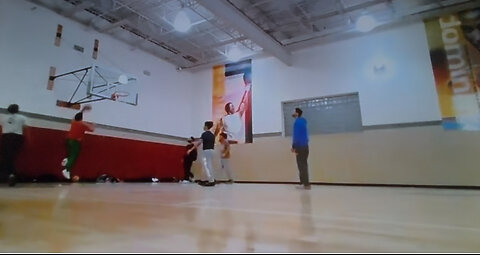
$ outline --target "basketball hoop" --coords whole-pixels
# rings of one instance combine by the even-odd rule
[[[124,91],[117,91],[111,94],[111,100],[115,101],[119,99],[121,97],[128,97],[129,95],[129,93]]]
[[[138,104],[138,88],[137,79],[134,75],[121,72],[114,68],[92,65],[84,68],[58,75],[51,71],[49,78],[49,86],[54,89],[57,96],[57,106],[78,109],[80,108],[82,104],[105,100],[109,100],[129,104],[135,106]],[[58,85],[53,86],[54,80]],[[71,85],[77,87],[69,89]],[[73,94],[69,91],[74,91]]]

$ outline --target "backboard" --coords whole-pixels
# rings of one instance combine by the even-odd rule
[[[134,75],[122,72],[109,67],[106,67],[97,65],[93,65],[90,71],[90,79],[88,83],[88,94],[96,97],[103,98],[133,105],[137,105],[138,101],[138,86],[137,79]]]
[[[114,68],[102,66],[94,64],[94,65],[68,72],[54,76],[51,75],[49,79],[57,97],[57,105],[63,107],[78,108],[80,104],[92,102],[96,101],[109,100],[120,102],[132,105],[138,105],[138,87],[137,78],[131,74],[122,72]]]

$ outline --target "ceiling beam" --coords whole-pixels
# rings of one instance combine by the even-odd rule
[[[223,56],[219,56],[205,62],[187,67],[182,68],[182,70],[185,70],[191,72],[196,72],[208,69],[210,69],[214,66],[228,64],[226,63],[231,63],[231,61],[229,61]],[[261,51],[262,52],[257,52],[250,54],[252,55],[245,56],[241,59],[238,61],[241,61],[247,59],[258,59],[268,57],[270,57],[270,55],[266,53]]]
[[[62,11],[62,15],[66,16],[67,17],[74,15],[76,13],[84,10],[94,6],[94,4],[93,2],[85,1],[63,12]]]
[[[213,49],[233,43],[245,40],[249,39],[248,38],[244,36],[240,36],[242,37],[235,38],[228,40],[218,42],[207,45],[199,46],[203,48]]]
[[[459,4],[447,5],[443,3],[442,7],[420,13],[403,14],[387,22],[381,24],[369,33],[375,33],[388,30],[394,28],[414,24],[429,19],[448,14],[455,13],[466,10],[478,8],[480,7],[480,1],[475,0],[471,1],[465,1]],[[288,50],[292,52],[320,45],[337,41],[345,40],[365,35],[367,33],[362,33],[355,30],[352,25],[349,29],[345,28],[343,31],[332,31],[332,32],[319,37],[306,39],[303,41],[299,41],[286,46]],[[401,2],[405,0],[397,0]]]
[[[282,45],[272,38],[241,12],[225,0],[198,0],[199,3],[205,8],[211,12],[217,17],[228,23],[255,43],[263,48],[263,50],[267,52],[289,66],[292,64],[291,55]]]
[[[102,33],[107,33],[113,29],[114,29],[123,25],[130,24],[129,20],[125,19],[122,19],[122,20],[112,23],[102,28],[99,28],[98,31]]]
[[[387,3],[391,0],[371,0],[371,1],[360,3],[362,4],[355,5],[347,8],[339,9],[326,13],[317,16],[313,16],[308,20],[312,23],[313,23],[329,18],[333,17],[337,15],[348,15],[356,11],[363,10],[374,7],[374,6],[384,4],[389,4]],[[296,25],[297,21],[289,21],[280,24],[275,28],[280,29],[289,26]]]

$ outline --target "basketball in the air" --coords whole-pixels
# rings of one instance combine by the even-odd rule
[[[74,182],[78,182],[80,180],[79,176],[73,176],[72,181]]]

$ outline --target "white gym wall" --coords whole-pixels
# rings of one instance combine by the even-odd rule
[[[285,101],[355,92],[359,92],[363,126],[405,123],[414,123],[412,127],[404,128],[385,127],[379,130],[368,130],[361,132],[326,135],[311,135],[310,140],[310,151],[309,164],[311,182],[343,183],[429,185],[480,185],[480,175],[477,170],[478,158],[474,152],[480,142],[480,132],[444,131],[441,126],[415,126],[419,123],[441,120],[427,42],[423,23],[419,22],[365,35],[360,37],[326,44],[293,53],[293,65],[289,67],[272,58],[254,59],[252,63],[253,134],[277,133],[282,131],[281,101]],[[248,181],[283,182],[298,182],[298,172],[294,156],[290,151],[291,137],[274,136],[270,137],[254,137],[254,144],[233,145],[231,164],[238,180]],[[200,134],[203,121],[211,117],[212,70],[203,70],[198,76],[199,86],[194,89],[197,96],[195,108],[197,113],[194,132]],[[384,72],[374,73],[374,67],[385,65]],[[222,172],[217,165],[217,175],[222,176]]]
[[[293,65],[289,67],[272,57],[252,60],[252,86],[253,130],[254,134],[282,132],[281,102],[285,101],[355,92],[359,92],[363,126],[441,120],[423,22],[411,25],[404,26],[381,32],[374,33],[348,40],[341,41],[306,49],[293,53]],[[200,122],[211,115],[212,70],[204,70],[199,75],[202,80],[195,89],[197,95],[203,95],[198,97],[196,109],[201,109],[196,122]],[[374,65],[385,65],[385,73],[374,73]]]
[[[22,111],[71,119],[76,111],[55,106],[56,100],[53,91],[46,90],[50,66],[55,66],[57,74],[70,71],[91,65],[94,39],[100,40],[98,63],[116,68],[136,75],[139,79],[139,104],[135,107],[125,104],[106,101],[93,104],[93,111],[85,116],[86,120],[101,124],[168,135],[186,137],[190,136],[192,109],[189,102],[192,97],[192,83],[195,77],[188,72],[177,72],[174,66],[156,57],[121,42],[61,16],[49,10],[26,1],[0,1],[0,73],[1,81],[0,106],[5,107],[12,103],[19,104]],[[58,23],[63,25],[62,42],[60,47],[53,46]],[[74,44],[84,47],[85,51],[81,53],[73,49]],[[143,75],[144,70],[150,71],[151,76]]]

